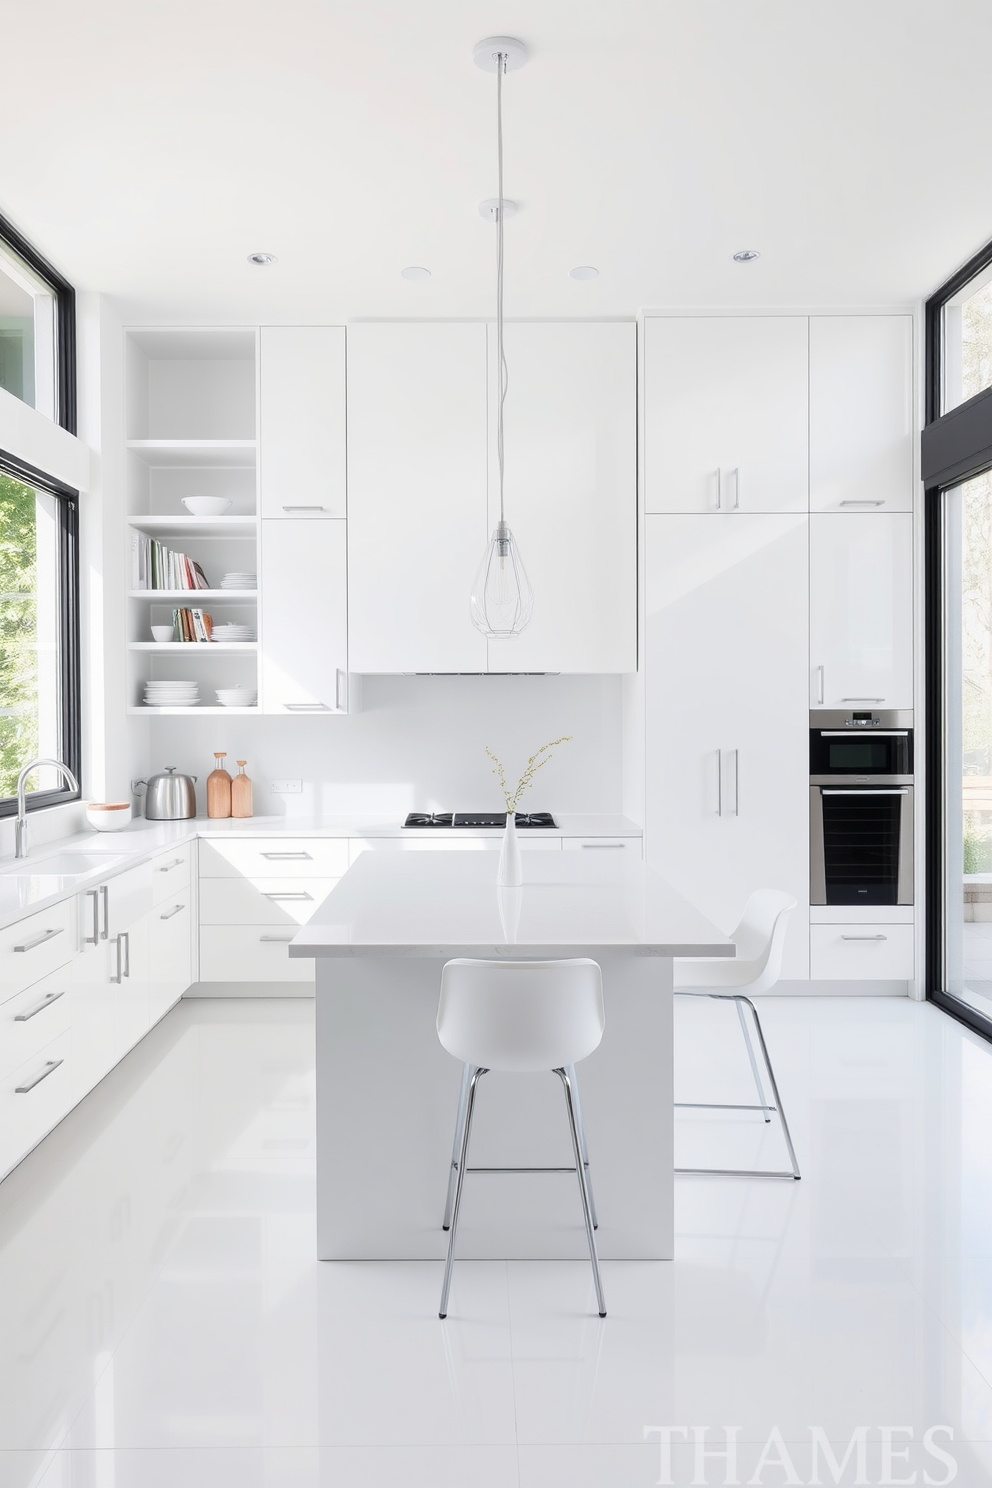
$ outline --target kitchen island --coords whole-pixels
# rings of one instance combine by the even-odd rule
[[[603,967],[607,1029],[600,1048],[578,1067],[599,1219],[598,1243],[602,1258],[667,1259],[673,1255],[672,957],[734,955],[734,945],[651,869],[621,853],[526,854],[522,888],[497,889],[495,860],[485,853],[363,853],[291,943],[290,956],[316,960],[318,1255],[324,1259],[441,1259],[447,1240],[441,1228],[461,1068],[438,1044],[435,1027],[441,967],[451,957],[538,959],[589,956]],[[586,1246],[574,1174],[477,1174],[466,1179],[458,1253],[463,1258],[585,1258]],[[560,1081],[536,1076],[491,1075],[480,1086],[470,1158],[471,1166],[568,1166],[572,1159]]]

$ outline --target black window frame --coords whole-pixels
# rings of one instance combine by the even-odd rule
[[[72,771],[77,781],[81,781],[81,686],[79,576],[79,491],[6,451],[0,450],[0,472],[58,498],[58,574],[61,596],[59,611],[60,675],[59,709],[61,742],[60,758]],[[80,799],[81,789],[73,790],[63,781],[58,786],[47,790],[29,792],[25,797],[27,810],[32,812]],[[16,815],[17,805],[15,797],[0,797],[0,819]]]
[[[992,387],[981,391],[948,412],[941,413],[943,356],[943,311],[947,302],[992,263],[992,245],[990,241],[955,273],[925,303],[925,424],[921,439],[921,474],[924,486],[925,679],[925,728],[927,771],[925,799],[925,871],[926,893],[925,934],[925,991],[927,999],[983,1037],[992,1042],[992,1021],[944,989],[944,569],[942,506],[945,491],[992,468]]]
[[[33,246],[9,220],[0,215],[0,241],[23,261],[52,291],[55,302],[55,344],[56,423],[74,436],[77,430],[75,295],[73,287]]]

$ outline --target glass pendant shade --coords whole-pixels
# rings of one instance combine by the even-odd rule
[[[487,637],[495,639],[508,639],[520,634],[532,617],[534,601],[533,594],[516,542],[507,523],[500,520],[492,535],[474,582],[471,597],[471,614],[474,625]]]

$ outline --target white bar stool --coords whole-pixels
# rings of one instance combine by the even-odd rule
[[[442,1046],[464,1064],[443,1226],[450,1234],[438,1317],[446,1317],[465,1173],[532,1172],[576,1172],[600,1316],[606,1316],[594,1230],[597,1223],[588,1170],[588,1154],[574,1065],[599,1047],[605,1026],[601,967],[588,958],[535,962],[456,959],[444,964],[436,1029]],[[466,1167],[478,1081],[490,1071],[517,1073],[554,1073],[561,1079],[565,1095],[575,1166],[571,1168],[472,1168]]]
[[[675,1168],[676,1173],[769,1177],[800,1180],[801,1174],[758,1015],[751,998],[770,989],[780,977],[788,919],[797,902],[786,892],[766,889],[752,892],[738,925],[730,934],[739,954],[733,959],[676,959],[673,990],[676,996],[704,997],[735,1003],[759,1101],[758,1105],[676,1102],[676,1108],[761,1111],[767,1124],[778,1115],[792,1168],[788,1171],[702,1168]],[[743,1007],[750,1009],[774,1103],[767,1102]]]

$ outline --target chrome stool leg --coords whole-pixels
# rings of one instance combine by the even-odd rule
[[[469,1086],[474,1066],[467,1063],[463,1065],[460,1093],[456,1118],[451,1161],[442,1229],[446,1231],[450,1229],[452,1208],[458,1164]]]
[[[594,1229],[598,1229],[598,1220],[592,1183],[587,1142],[577,1079],[574,1065],[566,1066],[566,1072],[570,1080],[579,1138],[582,1162],[584,1167],[589,1195],[592,1224]]]
[[[579,1184],[584,1219],[597,1299],[599,1316],[606,1317],[606,1309],[600,1273],[598,1255],[593,1224],[590,1195],[578,1126],[573,1084],[567,1070],[562,1067],[554,1071],[560,1078],[564,1088],[577,1175]]]
[[[794,1179],[799,1180],[801,1176],[795,1151],[787,1121],[757,1011],[752,1001],[745,997],[738,1000],[745,1002],[751,1011],[768,1075],[773,1099],[778,1113],[789,1154]]]
[[[458,1156],[458,1165],[456,1174],[448,1246],[439,1311],[439,1318],[444,1319],[447,1315],[448,1302],[457,1235],[457,1227],[464,1182],[476,1093],[479,1079],[487,1072],[484,1068],[474,1067],[467,1083],[465,1111]]]
[[[735,1004],[757,1091],[764,1113],[764,1119],[767,1125],[771,1120],[771,1114],[766,1102],[763,1088],[755,1057],[752,1043],[741,1004],[742,999],[736,997]]]

